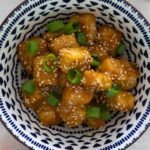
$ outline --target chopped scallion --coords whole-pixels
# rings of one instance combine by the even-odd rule
[[[62,30],[65,26],[64,22],[61,20],[57,20],[53,21],[47,25],[48,31],[54,33],[59,31]]]
[[[22,86],[22,90],[24,94],[25,93],[27,95],[32,95],[34,92],[36,88],[36,86],[32,80],[28,80],[24,82]]]
[[[109,120],[111,118],[110,113],[110,112],[105,104],[101,104],[100,107],[100,118],[104,120]]]
[[[27,54],[31,55],[32,56],[33,56],[37,53],[39,49],[39,45],[38,41],[34,40],[29,40],[31,41],[27,41],[26,44],[26,48]]]
[[[109,97],[113,97],[117,95],[120,91],[121,90],[120,87],[116,86],[114,86],[106,92],[106,96]]]
[[[55,55],[51,53],[49,54],[48,54],[45,58],[43,62],[43,68],[45,72],[49,73],[53,71],[55,68],[56,70],[57,63],[57,59]],[[48,64],[49,63],[51,64]]]
[[[55,92],[54,91],[50,93],[47,99],[49,105],[54,106],[52,107],[56,107],[58,104],[60,99],[59,95]]]
[[[122,42],[121,42],[117,48],[116,51],[117,56],[118,55],[122,55],[126,48],[125,44]]]
[[[70,34],[80,31],[80,25],[78,24],[74,24],[71,22],[69,22],[69,24],[68,22],[64,28],[64,30],[63,30],[65,34]]]
[[[98,67],[100,65],[99,58],[98,54],[95,53],[91,55],[93,59],[93,62],[92,60],[91,66],[96,67]]]
[[[82,32],[78,32],[77,35],[77,40],[80,45],[82,45],[86,46],[87,45],[87,41],[86,34]]]
[[[81,75],[80,71],[79,71],[75,69],[72,69],[68,71],[67,76],[68,81],[72,83],[72,84],[76,84],[80,83],[81,79],[82,79],[82,75]]]
[[[95,106],[89,106],[87,109],[86,114],[87,118],[98,118],[96,119],[100,118],[100,108]]]

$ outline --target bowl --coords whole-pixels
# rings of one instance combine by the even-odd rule
[[[132,6],[128,2],[121,0],[116,1],[108,0],[91,0],[87,1],[83,0],[73,0],[75,1],[67,0],[35,0],[37,1],[29,0],[24,2],[15,9],[6,19],[2,24],[0,30],[0,76],[0,116],[3,123],[12,134],[23,143],[29,147],[36,150],[40,149],[49,150],[57,150],[62,149],[71,150],[88,149],[92,150],[97,149],[106,150],[113,149],[117,150],[126,148],[138,139],[148,127],[150,124],[150,75],[150,25],[140,13]],[[110,24],[124,33],[124,39],[127,49],[126,53],[123,56],[138,64],[140,75],[137,86],[132,92],[136,99],[134,108],[131,112],[125,113],[127,112],[114,113],[111,120],[107,122],[104,128],[98,130],[90,128],[84,125],[71,129],[67,128],[64,124],[57,126],[45,127],[39,124],[37,117],[30,109],[26,109],[23,104],[19,94],[19,88],[22,82],[27,78],[26,74],[18,60],[17,51],[17,45],[22,41],[34,35],[39,35],[46,30],[45,25],[52,20],[57,18],[66,19],[74,14],[88,12],[89,12],[95,15],[99,24]]]

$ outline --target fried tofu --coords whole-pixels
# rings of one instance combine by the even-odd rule
[[[39,86],[54,86],[58,85],[59,75],[59,70],[57,68],[50,72],[46,72],[43,67],[43,63],[45,59],[45,56],[39,56],[34,59],[33,75],[34,78],[36,82]]]
[[[122,92],[119,92],[116,96],[108,98],[107,97],[106,103],[109,108],[114,111],[129,111],[133,109],[134,105],[134,99],[135,99],[133,95],[129,92],[124,91],[120,91]]]
[[[33,59],[37,56],[43,54],[45,54],[48,50],[47,44],[46,40],[43,39],[38,37],[33,37],[35,38],[31,38],[27,40],[26,40],[19,44],[18,49],[18,53],[19,59],[22,65],[27,72],[27,73],[31,75],[33,71]],[[33,41],[37,42],[37,53],[36,53],[33,55],[28,52],[28,45],[27,43],[31,41]]]
[[[82,83],[85,87],[89,87],[96,90],[107,90],[111,88],[112,86],[112,82],[111,78],[107,75],[103,73],[99,73],[94,71],[88,70],[86,71],[85,71],[83,76]]]
[[[71,69],[80,69],[78,70],[83,71],[90,68],[90,65],[92,61],[92,58],[88,50],[84,47],[79,47],[77,48],[65,48],[61,49],[60,54],[59,52],[60,63],[60,67],[62,71],[66,73]]]
[[[79,47],[79,45],[74,34],[70,34],[72,35],[61,35],[55,38],[48,44],[50,51],[56,55],[58,55],[61,49],[64,48],[74,48]]]
[[[110,57],[111,56],[115,56],[116,54],[116,50],[120,43],[122,39],[122,33],[119,31],[110,26],[106,25],[102,26],[101,25],[98,29],[97,41],[101,43],[102,43],[103,46],[107,51]]]

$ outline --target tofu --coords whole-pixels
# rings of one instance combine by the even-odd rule
[[[43,102],[39,108],[38,107],[37,114],[38,116],[42,125],[47,126],[56,125],[61,123],[62,122],[56,111],[56,108],[51,107],[50,105],[45,102],[47,101],[43,101]]]
[[[59,55],[60,50],[63,48],[74,48],[79,47],[79,45],[74,34],[70,34],[72,35],[61,35],[53,39],[49,44],[49,48],[53,54],[54,53],[55,55]]]
[[[63,99],[62,101],[58,107],[57,106],[57,111],[60,117],[65,123],[69,128],[75,127],[82,124],[86,119],[86,108],[83,106],[75,106],[69,105],[63,102]]]
[[[113,82],[119,86],[124,90],[129,90],[133,89],[136,85],[137,83],[137,79],[139,75],[139,72],[133,63],[127,61],[127,60],[112,58],[108,58],[103,61],[102,62],[98,69],[101,72],[106,74],[110,76]]]
[[[63,91],[62,97],[63,101],[70,104],[71,105],[75,106],[79,106],[87,104],[92,100],[94,93],[92,90],[87,89],[80,86],[70,86],[68,87],[66,86]]]
[[[70,17],[72,18],[68,21],[72,22],[79,23],[81,27],[81,31],[85,33],[87,38],[88,44],[91,45],[93,44],[96,34],[97,31],[96,26],[96,17],[92,14],[88,13],[85,13],[77,15]]]
[[[44,70],[43,67],[43,61],[44,61],[46,56],[39,56],[35,58],[34,61],[33,73],[33,77],[38,85],[41,86],[54,86],[58,85],[59,76],[59,72],[58,68],[54,69],[53,71],[49,73]]]
[[[80,47],[76,48],[65,48],[61,49],[60,54],[59,52],[60,67],[63,72],[66,73],[71,69],[79,69],[77,70],[83,71],[90,68],[90,65],[92,61],[92,58],[88,50],[84,47]]]
[[[104,26],[100,26],[98,29],[97,42],[103,43],[102,44],[107,51],[110,57],[111,56],[115,56],[117,47],[118,47],[122,39],[122,33],[119,31],[110,26],[106,25],[102,25]]]
[[[111,88],[112,86],[112,82],[111,78],[107,75],[103,73],[99,73],[94,71],[88,70],[86,71],[85,71],[83,75],[82,84],[86,87],[87,87],[97,90],[107,90]]]
[[[109,98],[107,98],[106,103],[109,108],[114,111],[122,111],[126,112],[132,110],[134,106],[134,103],[135,99],[133,95],[129,92],[125,91],[123,91],[119,92],[116,96]]]
[[[28,74],[32,75],[33,69],[33,59],[37,56],[43,54],[45,54],[48,50],[47,44],[46,40],[43,39],[38,37],[33,37],[35,38],[31,38],[22,42],[23,43],[20,43],[17,50],[18,50],[18,56],[21,63],[24,68],[27,72]],[[27,46],[27,44],[26,43],[30,41],[37,41],[38,45],[38,49],[39,48],[36,54],[34,55],[32,55],[28,54],[27,49],[28,51]]]

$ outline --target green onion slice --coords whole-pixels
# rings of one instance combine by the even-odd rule
[[[32,55],[30,56],[34,56],[36,53],[37,55],[37,53],[39,49],[39,45],[38,41],[34,40],[29,40],[31,41],[27,41],[26,44],[26,48],[27,54]]]
[[[43,62],[43,68],[45,72],[49,73],[55,70],[57,66],[57,58],[54,54],[50,53],[51,54],[48,54],[45,58]]]
[[[110,113],[110,112],[107,107],[106,104],[101,104],[100,107],[100,118],[104,120],[109,120],[111,118]]]
[[[24,82],[22,86],[22,90],[24,94],[25,93],[27,95],[32,95],[34,92],[36,88],[36,86],[32,80],[28,80]]]
[[[116,51],[117,56],[118,55],[122,55],[126,48],[125,44],[122,42],[121,42],[117,48]]]
[[[83,32],[78,32],[77,35],[77,40],[80,45],[86,46],[87,45],[87,41],[86,34]]]
[[[117,86],[111,86],[113,87],[106,92],[106,96],[111,98],[112,97],[116,96],[121,90],[121,88]]]
[[[80,83],[81,79],[82,79],[82,75],[81,75],[80,71],[79,71],[75,69],[72,69],[68,71],[67,76],[68,81],[72,83],[72,84],[76,84]]]
[[[100,108],[95,106],[89,106],[87,109],[86,114],[87,118],[98,118],[96,119],[100,118]]]
[[[59,31],[62,30],[65,26],[64,22],[61,20],[57,20],[53,21],[47,25],[48,31],[54,33]]]
[[[80,24],[79,23],[75,23],[75,24],[71,22],[69,22],[69,24],[68,22],[64,28],[64,30],[63,30],[65,34],[70,34],[80,31]]]
[[[56,92],[52,91],[49,95],[47,99],[49,105],[54,106],[52,107],[56,107],[58,104],[60,100],[60,97]]]
[[[91,55],[93,59],[93,62],[92,60],[91,66],[96,67],[98,67],[100,65],[99,58],[98,54],[95,53]]]

